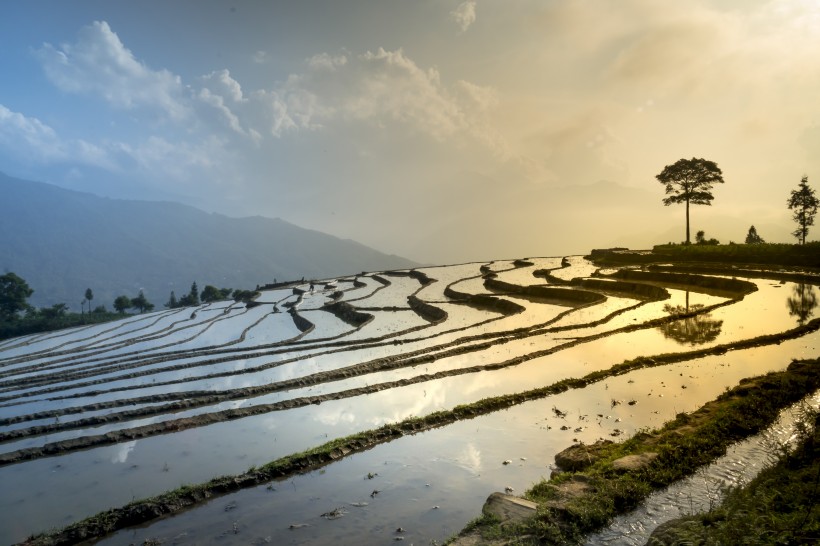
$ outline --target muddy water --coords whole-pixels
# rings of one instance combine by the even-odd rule
[[[367,287],[344,293],[352,302],[368,308],[373,302],[398,310],[372,310],[377,319],[342,338],[352,344],[332,346],[323,341],[348,327],[315,305],[322,294],[307,295],[302,304],[305,318],[327,315],[305,339],[263,356],[249,357],[255,346],[243,345],[233,360],[179,371],[164,371],[165,365],[209,359],[208,354],[183,350],[168,361],[135,367],[152,371],[152,375],[128,379],[129,368],[98,375],[106,381],[91,387],[77,387],[78,380],[54,381],[63,391],[10,401],[0,409],[0,417],[161,392],[224,390],[269,383],[419,350],[435,356],[430,362],[308,385],[186,410],[0,443],[0,452],[182,417],[329,393],[400,380],[417,381],[424,373],[454,373],[523,356],[527,359],[516,366],[424,380],[373,393],[184,430],[179,432],[0,467],[0,541],[11,542],[48,527],[63,525],[102,510],[188,483],[199,483],[217,475],[233,474],[326,441],[414,415],[423,415],[490,396],[521,391],[599,370],[636,356],[683,351],[786,330],[805,320],[806,313],[788,305],[799,286],[757,280],[758,291],[675,329],[646,328],[586,340],[582,339],[669,315],[665,306],[712,305],[727,302],[728,298],[670,289],[671,299],[631,309],[639,300],[611,297],[599,305],[576,309],[513,298],[527,309],[510,317],[453,303],[439,304],[449,315],[445,322],[431,325],[409,310],[406,297],[414,292],[434,304],[445,300],[442,289],[451,282],[460,291],[485,294],[477,263],[424,270],[437,281],[425,287],[410,277],[390,277],[388,286],[366,277]],[[385,444],[330,465],[322,471],[224,498],[131,535],[123,531],[115,540],[130,542],[153,536],[169,540],[181,533],[187,542],[234,541],[359,542],[372,535],[391,540],[397,526],[409,529],[405,539],[416,543],[422,536],[442,540],[478,514],[488,493],[509,486],[521,491],[548,472],[553,455],[577,439],[589,443],[600,437],[625,437],[641,427],[659,425],[681,411],[691,411],[745,377],[783,368],[794,358],[817,355],[817,333],[784,343],[643,370],[498,413]],[[214,322],[224,311],[209,314],[214,341],[231,340],[264,315],[230,311],[231,319]],[[558,267],[560,259],[536,259],[530,268],[513,268],[512,261],[491,264],[504,281],[539,285],[539,278],[525,283],[532,269]],[[135,388],[58,401],[55,396],[126,385]],[[573,258],[574,266],[559,271],[569,279],[590,268],[581,259]],[[61,417],[66,421],[120,410],[110,409]],[[234,369],[235,375],[199,380],[202,374]],[[262,371],[255,366],[294,358],[293,362]],[[0,373],[22,365],[3,366],[7,344],[0,346]],[[535,327],[532,334],[514,339],[506,332]],[[261,334],[264,321],[252,329],[263,339],[282,338],[280,334]],[[183,383],[153,387],[155,380],[188,379]],[[569,413],[565,421],[554,418],[553,405]],[[476,334],[501,343],[471,350],[483,341]],[[472,348],[460,354],[448,354],[447,347]],[[33,387],[7,391],[6,395],[37,390]],[[587,324],[610,316],[608,322],[592,327]],[[28,423],[40,425],[55,421],[53,417]],[[34,339],[25,351],[41,350]],[[80,361],[64,367],[69,370],[86,365]],[[46,352],[33,362],[49,362]],[[17,423],[0,432],[29,426]],[[19,343],[12,356],[19,356],[24,347]],[[129,351],[124,347],[111,349],[118,355]],[[558,323],[549,324],[555,317],[568,312]],[[571,330],[549,331],[560,324]],[[54,339],[40,339],[53,348]],[[343,516],[330,520],[324,513]]]

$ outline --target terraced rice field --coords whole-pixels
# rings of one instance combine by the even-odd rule
[[[222,496],[182,514],[108,536],[103,542],[129,544],[154,540],[171,543],[388,543],[399,537],[418,544],[444,540],[477,515],[489,492],[507,489],[520,492],[548,473],[554,454],[574,442],[623,437],[696,408],[745,377],[785,368],[792,359],[818,356],[815,288],[803,278],[748,272],[736,278],[722,274],[682,275],[671,269],[653,273],[600,271],[580,256],[477,263],[362,275],[266,289],[252,305],[230,301],[132,316],[118,322],[0,341],[0,542],[9,543],[169,489],[234,474],[354,433],[503,394],[522,392],[603,370],[635,357],[681,352],[677,363],[640,368],[559,393],[345,454],[327,466]],[[788,332],[784,340],[765,337]]]

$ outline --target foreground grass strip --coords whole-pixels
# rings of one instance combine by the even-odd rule
[[[555,544],[571,544],[580,542],[586,534],[602,529],[614,516],[632,510],[652,492],[693,474],[696,470],[723,455],[731,444],[760,432],[776,420],[780,411],[820,388],[820,359],[791,362],[787,370],[742,380],[737,386],[690,414],[682,413],[659,430],[638,434],[621,444],[603,443],[580,447],[587,450],[592,464],[581,471],[560,473],[552,479],[540,482],[525,493],[525,497],[539,505],[536,516],[528,522],[506,529],[491,520],[479,519],[462,532],[461,538],[470,535],[473,543],[494,544],[514,539],[522,543]],[[614,462],[628,456],[641,457],[648,462],[632,470],[620,470]]]
[[[706,513],[685,517],[662,524],[652,534],[647,544],[651,546],[670,546],[674,544],[748,544],[753,536],[755,544],[768,545],[801,544],[820,544],[820,518],[816,516],[820,510],[818,492],[820,488],[820,412],[803,406],[797,429],[797,448],[789,452],[785,447],[773,448],[772,455],[781,454],[778,462],[766,468],[745,487],[731,489],[721,506]]]
[[[281,458],[240,475],[219,477],[203,484],[187,486],[147,499],[133,502],[125,506],[108,510],[55,532],[33,537],[25,543],[43,545],[72,544],[85,540],[101,537],[123,528],[144,523],[183,510],[213,497],[323,467],[343,457],[407,435],[448,425],[457,421],[476,417],[577,388],[582,388],[610,377],[623,374],[633,370],[687,360],[710,354],[708,349],[626,361],[607,370],[593,372],[579,379],[569,378],[547,386],[523,392],[493,397],[416,418],[409,418],[399,422],[331,441],[308,451]],[[747,340],[738,345],[749,346],[756,341],[760,344],[776,343],[788,337],[797,337],[794,330],[802,330],[800,335],[820,328],[820,318],[802,327],[779,335],[761,336],[766,339]],[[622,511],[634,505],[652,489],[643,487],[638,495],[612,502]],[[798,382],[789,391],[795,397],[816,388],[811,381]],[[817,361],[812,361],[810,379],[820,385],[820,376],[817,372]],[[674,481],[675,477],[655,478],[658,487]],[[727,347],[715,347],[711,354],[723,354]],[[599,526],[611,516],[607,515],[595,520]],[[713,451],[697,448],[698,452],[707,455]]]

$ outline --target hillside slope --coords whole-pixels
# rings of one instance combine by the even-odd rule
[[[412,267],[417,264],[398,256],[385,254],[350,240],[344,240],[319,232],[301,228],[281,220],[261,217],[234,218],[208,213],[178,203],[116,200],[64,189],[48,184],[17,179],[0,173],[0,270],[14,272],[24,278],[35,291],[29,302],[37,307],[63,302],[78,310],[86,287],[94,291],[93,306],[105,304],[110,310],[113,299],[121,293],[133,297],[142,289],[150,301],[161,307],[173,289],[179,295],[187,292],[192,282],[245,289],[269,282],[303,278],[324,278],[366,271]]]

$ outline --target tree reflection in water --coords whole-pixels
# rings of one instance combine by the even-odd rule
[[[796,284],[793,288],[793,295],[787,299],[787,304],[789,311],[789,315],[797,318],[798,324],[802,326],[813,314],[814,310],[818,304],[817,298],[813,285],[802,284]]]
[[[711,320],[711,313],[697,313],[704,308],[704,304],[697,304],[689,305],[689,291],[686,295],[686,306],[673,306],[668,304],[664,306],[664,311],[673,316],[681,316],[681,318],[659,327],[664,337],[671,339],[680,344],[687,344],[691,346],[699,345],[714,341],[721,332],[723,320]]]

